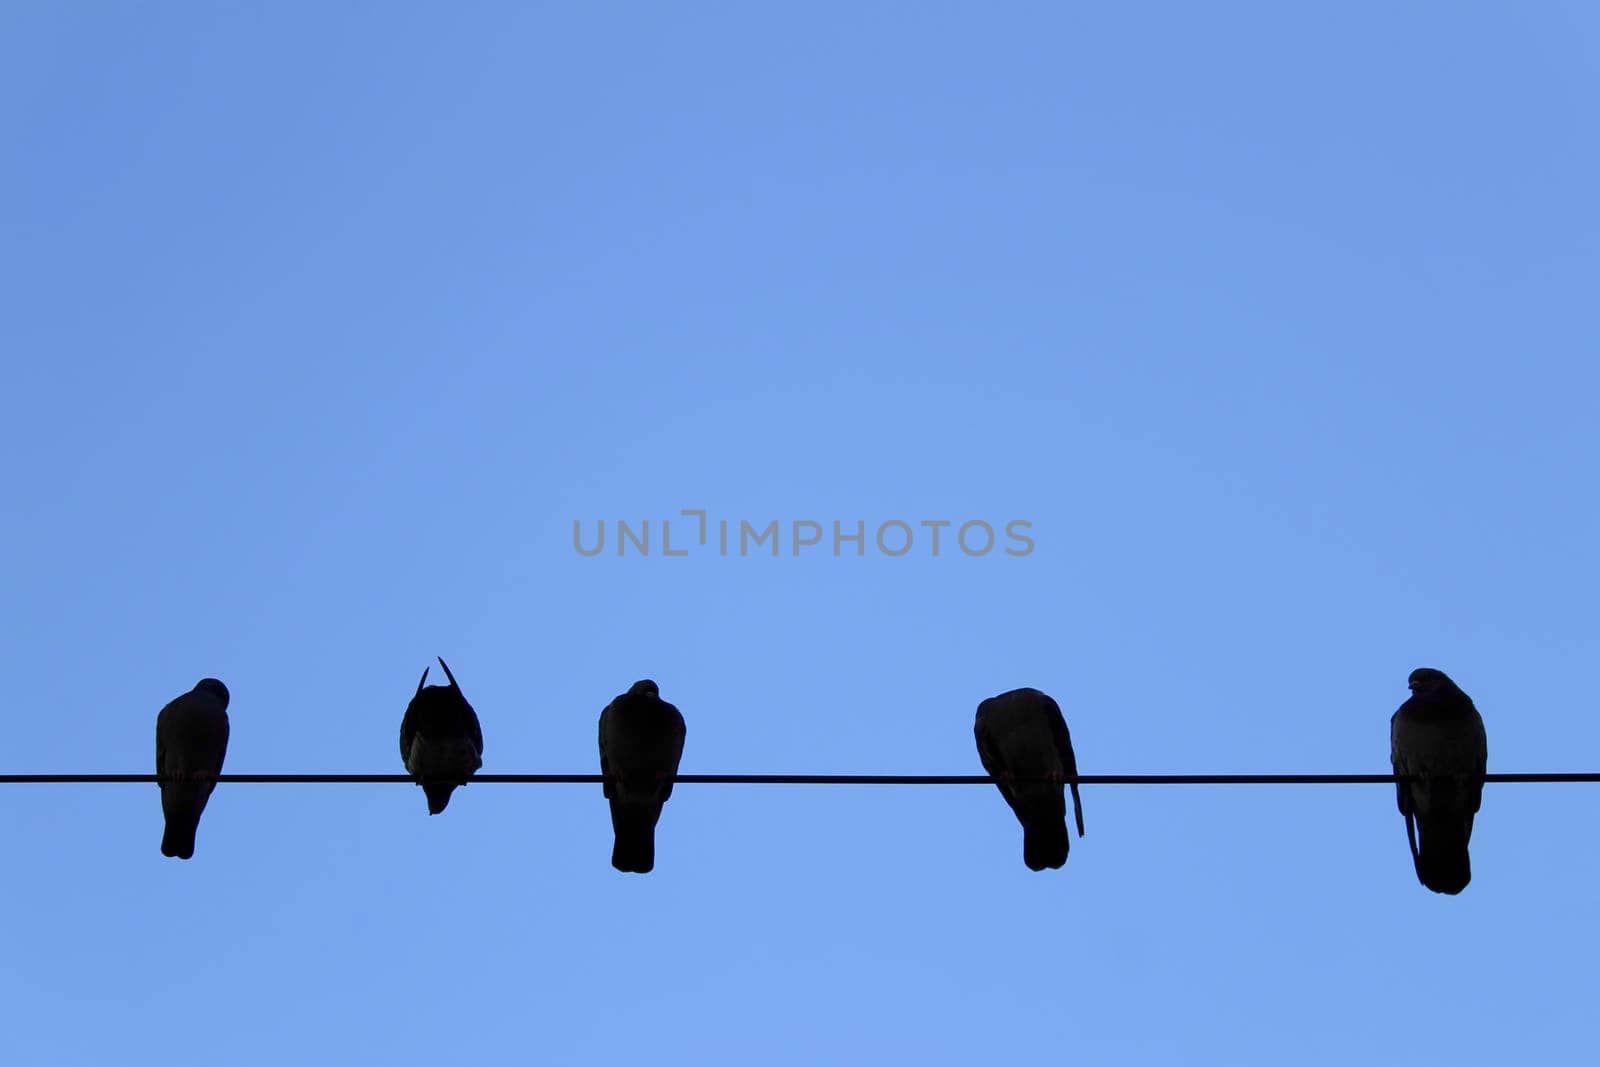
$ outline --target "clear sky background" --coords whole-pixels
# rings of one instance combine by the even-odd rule
[[[593,772],[599,709],[638,677],[654,677],[688,719],[684,771],[980,773],[971,726],[980,698],[1032,684],[1061,701],[1085,772],[1387,771],[1388,722],[1416,665],[1448,670],[1485,714],[1492,770],[1596,770],[1596,318],[1600,12],[1584,3],[722,5],[20,4],[0,8],[0,351],[3,355],[5,771],[151,772],[156,710],[207,674],[232,687],[230,772],[399,772],[398,723],[423,666],[443,654],[483,719],[486,772]],[[600,787],[470,785],[435,819],[411,785],[222,785],[188,864],[162,858],[154,785],[5,786],[0,993],[10,1063],[755,1063],[1502,1064],[1593,1047],[1597,787],[1490,785],[1473,843],[1474,882],[1456,899],[1417,885],[1390,787],[1086,787],[1087,832],[1062,872],[1027,872],[1017,824],[994,788],[680,786],[664,812],[652,876],[614,873]],[[692,507],[735,522],[1031,521],[1030,556],[831,551],[765,556],[578,556],[572,522],[660,520]]]

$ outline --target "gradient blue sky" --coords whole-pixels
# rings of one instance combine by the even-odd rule
[[[18,771],[150,771],[156,709],[208,673],[233,688],[231,772],[398,772],[397,725],[423,665],[444,654],[483,718],[486,772],[592,771],[598,710],[637,677],[654,677],[689,722],[684,771],[978,772],[971,717],[981,697],[1031,684],[1060,699],[1086,771],[1386,771],[1388,720],[1415,665],[1449,670],[1485,713],[1493,770],[1595,769],[1595,553],[1598,9],[1577,3],[730,5],[18,4],[0,9],[6,509],[0,591],[9,709],[0,767]],[[1474,840],[1474,884],[1452,900],[1418,887],[1388,787],[1085,788],[1088,832],[1061,873],[1028,873],[1015,821],[993,788],[680,787],[663,816],[656,874],[617,875],[599,787],[474,785],[433,820],[412,786],[222,786],[205,816],[194,861],[163,860],[155,786],[6,786],[0,980],[9,1061],[69,1064],[883,1062],[1499,1064],[1593,1047],[1595,788],[1490,786]],[[660,519],[686,507],[733,519],[1032,521],[1032,555],[762,558],[577,556],[572,521]]]

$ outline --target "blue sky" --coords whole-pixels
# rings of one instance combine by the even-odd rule
[[[398,772],[397,725],[422,666],[443,654],[483,719],[486,772],[593,771],[598,710],[636,678],[653,677],[688,719],[685,771],[979,772],[970,723],[980,698],[1032,684],[1061,701],[1085,772],[1387,770],[1387,722],[1415,665],[1447,669],[1485,714],[1492,770],[1596,769],[1600,742],[1587,682],[1596,658],[1595,331],[1600,13],[1583,4],[1201,4],[529,6],[8,4],[0,13],[6,497],[0,593],[11,708],[0,768],[148,772],[158,707],[208,674],[232,688],[230,772]],[[1017,825],[994,789],[680,786],[664,812],[652,876],[617,875],[599,787],[470,785],[435,819],[408,785],[222,786],[188,864],[162,858],[155,786],[7,786],[0,991],[16,1062],[157,1064],[201,1050],[223,1062],[790,1063],[976,1063],[1039,1055],[1131,1064],[1496,1064],[1591,1045],[1596,856],[1590,786],[1489,786],[1473,843],[1474,883],[1452,900],[1418,887],[1387,787],[1084,788],[1087,833],[1062,872],[1028,873]],[[738,522],[1030,521],[1032,554],[766,557],[577,555],[572,522],[661,520],[689,507]]]

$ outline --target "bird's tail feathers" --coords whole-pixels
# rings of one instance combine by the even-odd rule
[[[629,804],[613,801],[611,806],[614,830],[613,867],[627,873],[649,873],[654,867],[654,836],[661,809],[657,804]]]
[[[163,855],[185,859],[192,858],[199,821],[214,788],[214,782],[171,781],[163,784],[161,791],[165,827],[161,849]]]
[[[1033,820],[1024,823],[1024,861],[1030,870],[1058,869],[1063,866],[1069,853],[1070,843],[1064,818],[1059,816],[1052,818]]]
[[[429,814],[434,815],[442,813],[446,808],[453,791],[456,787],[455,783],[444,783],[426,782],[421,785],[427,799]]]
[[[1433,892],[1452,895],[1460,893],[1469,884],[1471,877],[1469,847],[1471,822],[1456,815],[1418,817],[1419,838],[1416,864],[1419,881]]]
[[[191,858],[194,852],[199,818],[198,813],[191,816],[181,813],[167,815],[161,846],[162,855],[186,860]]]

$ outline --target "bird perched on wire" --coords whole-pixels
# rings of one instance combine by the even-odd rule
[[[444,812],[454,788],[464,784],[482,765],[483,739],[479,719],[444,661],[438,660],[447,677],[449,685],[424,686],[430,669],[425,667],[414,696],[408,704],[401,724],[400,747],[404,766],[425,792],[430,816]]]
[[[1058,869],[1066,862],[1070,845],[1065,820],[1064,778],[1076,777],[1078,772],[1070,735],[1059,707],[1051,697],[1033,688],[1020,688],[986,699],[979,704],[974,729],[979,756],[987,773],[998,779],[997,787],[1023,827],[1024,837],[1023,859],[1030,870]],[[1084,836],[1084,823],[1078,787],[1075,782],[1070,785],[1078,836]]]
[[[660,698],[657,684],[650,680],[639,680],[602,710],[599,721],[599,752],[604,795],[609,801],[614,833],[612,865],[622,872],[649,873],[654,867],[655,829],[665,803],[670,797],[686,739],[686,723],[678,709]]]
[[[165,826],[161,849],[162,855],[188,860],[194,853],[198,823],[223,769],[230,728],[226,711],[231,697],[225,685],[215,678],[203,678],[192,690],[170,701],[159,711],[156,726],[156,772],[160,786]]]
[[[1391,760],[1395,775],[1416,776],[1417,780],[1397,783],[1397,803],[1405,821],[1416,874],[1421,884],[1437,893],[1458,894],[1471,882],[1469,843],[1475,815],[1480,808],[1487,760],[1486,734],[1483,721],[1472,700],[1441,670],[1418,667],[1407,679],[1412,694],[1391,718]]]

